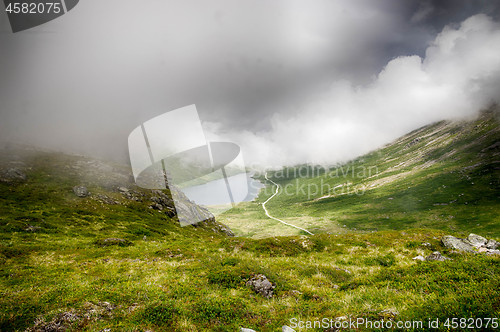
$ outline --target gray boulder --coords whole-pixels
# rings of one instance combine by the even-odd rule
[[[23,182],[26,181],[27,177],[26,175],[21,169],[17,168],[9,168],[1,171],[0,172],[0,182],[11,183],[19,182]]]
[[[77,186],[73,187],[73,192],[79,197],[86,197],[90,195],[90,194],[85,186]]]
[[[450,260],[450,258],[443,256],[442,256],[440,252],[436,251],[434,252],[425,258],[426,261],[443,261]]]
[[[488,241],[487,239],[481,236],[472,233],[467,237],[468,238],[464,241],[472,245],[473,247],[478,248],[486,244]]]
[[[492,239],[491,239],[486,243],[485,247],[488,249],[496,250],[496,249],[500,248],[500,242],[496,241]]]
[[[455,237],[450,235],[446,235],[445,237],[444,235],[441,241],[446,248],[453,249],[460,251],[471,252],[469,253],[474,253],[476,252],[474,247],[470,244],[461,239]]]
[[[425,258],[423,256],[419,255],[415,257],[414,256],[413,260],[420,261],[425,261]]]
[[[240,330],[240,332],[257,332],[254,330],[249,328],[245,328],[241,327]]]
[[[263,297],[267,298],[271,298],[273,295],[273,290],[275,287],[267,278],[266,276],[261,274],[257,274],[248,281],[246,282],[246,286],[247,286],[251,288],[257,293],[261,294]]]

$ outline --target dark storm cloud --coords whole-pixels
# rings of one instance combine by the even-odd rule
[[[309,114],[311,105],[331,91],[331,86],[345,81],[354,86],[369,86],[391,59],[415,54],[423,58],[428,47],[445,25],[458,24],[471,15],[482,13],[498,19],[500,1],[318,1],[167,1],[85,0],[69,13],[45,25],[17,34],[9,33],[5,18],[0,14],[0,98],[1,104],[0,139],[27,142],[83,153],[89,153],[118,158],[126,155],[126,138],[129,132],[143,121],[172,109],[196,103],[202,119],[218,129],[216,134],[235,132],[248,132],[260,137],[272,136],[277,127],[273,121],[300,118],[300,114]]]

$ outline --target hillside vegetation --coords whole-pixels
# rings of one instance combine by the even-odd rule
[[[376,165],[379,172],[371,177],[326,178],[332,186],[347,182],[368,187],[363,195],[320,193],[310,197],[279,195],[267,205],[273,214],[312,230],[316,235],[304,236],[265,217],[260,205],[272,192],[263,191],[256,202],[246,203],[226,213],[220,221],[230,224],[239,237],[231,237],[224,226],[212,221],[196,226],[180,227],[164,193],[136,188],[131,181],[128,168],[85,157],[17,148],[0,150],[0,170],[12,179],[0,182],[0,331],[237,331],[241,326],[259,331],[279,331],[282,325],[291,325],[290,319],[309,320],[383,319],[396,321],[456,317],[500,317],[500,267],[498,255],[466,254],[444,248],[439,240],[446,234],[462,236],[469,232],[499,239],[498,208],[498,122],[490,112],[477,121],[457,123],[442,122],[417,130],[392,144],[343,166]],[[257,293],[246,284],[255,275],[264,275],[275,286],[269,299]],[[418,255],[426,256],[437,250],[453,260],[420,262],[411,259]],[[274,172],[271,177],[283,187],[297,178],[281,178]],[[74,186],[85,186],[91,194],[77,197]],[[301,183],[318,183],[321,175],[298,179]]]
[[[342,233],[348,231],[359,231],[402,230],[416,228],[431,228],[451,232],[474,233],[500,237],[500,129],[498,110],[483,111],[478,119],[467,121],[443,121],[418,129],[382,148],[345,164],[331,167],[306,165],[269,172],[268,177],[280,185],[280,194],[267,203],[268,210],[276,217],[316,233]],[[266,217],[260,205],[274,192],[276,186],[269,186],[255,201],[240,204],[237,209],[226,212],[219,220],[230,226],[237,235],[259,238],[268,236],[300,234],[298,230],[288,227]]]

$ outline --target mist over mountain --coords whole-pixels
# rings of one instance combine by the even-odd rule
[[[299,1],[241,1],[237,3],[226,1],[143,2],[139,8],[136,2],[119,0],[101,1],[87,0],[64,16],[48,23],[16,34],[11,33],[5,15],[0,15],[0,141],[30,144],[63,151],[127,161],[127,136],[139,124],[165,112],[187,105],[196,104],[209,139],[234,141],[240,145],[247,164],[268,166],[309,162],[332,163],[346,160],[375,148],[415,128],[439,119],[474,115],[477,110],[495,101],[500,81],[498,67],[500,1],[315,1],[306,3]]]

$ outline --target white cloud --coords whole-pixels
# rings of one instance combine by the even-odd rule
[[[484,15],[475,15],[464,21],[458,28],[446,27],[428,48],[424,60],[418,56],[399,57],[389,62],[372,83],[364,86],[354,86],[348,81],[334,82],[328,92],[316,96],[304,106],[302,111],[292,117],[282,115],[277,111],[271,120],[271,130],[257,133],[247,131],[235,132],[225,130],[216,124],[207,124],[210,138],[231,140],[241,145],[247,163],[258,163],[264,167],[308,162],[334,163],[348,160],[378,147],[413,129],[438,120],[472,115],[493,101],[499,102],[500,62],[500,25]]]

